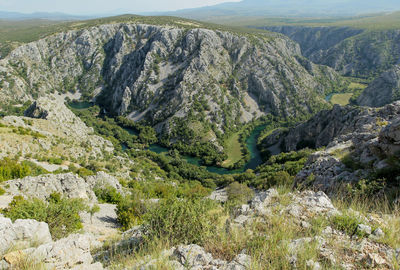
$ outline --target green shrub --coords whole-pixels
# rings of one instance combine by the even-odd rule
[[[277,155],[271,156],[265,164],[259,166],[256,171],[257,177],[253,180],[246,182],[259,189],[266,189],[270,188],[274,186],[291,186],[293,182],[294,176],[297,175],[304,166],[307,161],[309,156],[313,151],[309,149],[304,149],[296,152],[282,153]]]
[[[349,169],[353,171],[355,171],[359,169],[363,169],[363,168],[362,164],[353,158],[351,154],[346,154],[341,160],[342,163]]]
[[[352,215],[347,214],[343,214],[341,215],[336,215],[331,218],[331,222],[334,228],[338,230],[342,231],[349,235],[353,235],[357,233],[357,228],[360,223],[361,223],[359,219],[356,217]]]
[[[90,170],[83,167],[79,168],[76,172],[80,177],[86,177],[92,175],[94,175],[94,172]]]
[[[254,195],[254,191],[250,189],[247,185],[238,183],[239,182],[233,182],[227,187],[227,191],[228,197],[229,202],[235,205],[239,205],[247,203]]]
[[[277,171],[271,178],[269,183],[271,186],[292,186],[294,178],[294,177],[289,174],[288,172],[284,171]]]
[[[62,238],[82,228],[79,212],[86,210],[87,207],[81,199],[69,199],[63,198],[58,194],[53,194],[46,202],[36,198],[27,200],[20,196],[16,196],[10,204],[8,208],[3,211],[4,215],[14,221],[17,219],[34,219],[38,221],[45,222],[49,225],[50,232],[53,238],[58,239]]]
[[[48,162],[51,164],[61,165],[63,161],[61,158],[50,157],[49,159],[48,157]]]
[[[94,205],[90,208],[88,210],[89,215],[90,213],[90,218],[92,224],[93,222],[92,220],[94,215],[95,214],[97,213],[100,212],[100,206],[97,204]]]
[[[162,202],[151,210],[146,216],[145,220],[148,230],[148,237],[151,239],[168,239],[172,245],[186,243],[184,244],[194,243],[201,244],[215,229],[215,217],[210,212],[213,207],[213,203],[208,200],[195,200],[169,199]]]
[[[24,161],[20,163],[19,164],[16,160],[8,159],[10,158],[6,158],[0,161],[0,182],[9,180],[13,179],[22,178],[28,176],[34,176],[42,174],[48,173],[46,170],[29,161]]]
[[[211,189],[204,187],[200,182],[196,181],[192,181],[187,183],[181,184],[178,188],[177,193],[177,197],[183,198],[194,199],[198,199],[203,198],[207,196],[211,193]]]
[[[147,211],[147,207],[140,192],[133,192],[131,196],[123,198],[117,205],[117,219],[121,226],[123,230],[127,230],[133,227],[142,223],[143,221],[143,216]]]
[[[110,186],[105,186],[107,187],[95,187],[93,191],[94,191],[95,194],[100,202],[105,203],[117,204],[122,200],[122,196],[115,188]]]
[[[5,194],[6,192],[1,186],[0,189],[0,196]]]

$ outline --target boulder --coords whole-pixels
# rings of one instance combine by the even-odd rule
[[[96,187],[104,187],[109,186],[116,189],[118,192],[123,193],[123,188],[122,186],[116,178],[102,171],[100,171],[95,175],[89,176],[86,178],[86,182],[89,186],[92,189]]]
[[[213,200],[221,202],[226,202],[228,200],[227,189],[225,188],[221,189],[220,189],[213,191],[209,197],[212,201]]]
[[[20,179],[12,180],[5,182],[5,186],[8,186],[7,190],[12,196],[21,195],[27,198],[33,198],[33,197],[45,200],[53,193],[59,193],[68,198],[79,198],[91,201],[98,201],[93,191],[84,179],[72,173],[67,173],[65,174],[51,174],[32,177],[27,177]]]
[[[33,244],[41,244],[48,243],[52,242],[52,240],[48,225],[48,224],[43,222],[39,222],[35,220],[30,219],[26,220],[18,219],[13,224],[9,218],[0,217],[0,255],[5,253],[11,248],[15,246],[30,246]]]
[[[19,219],[14,222],[13,226],[16,233],[16,236],[18,240],[35,242],[35,244],[42,244],[52,242],[52,238],[49,229],[48,224],[44,222],[39,222],[35,220],[29,219]]]
[[[357,232],[364,235],[368,235],[367,236],[371,234],[371,227],[367,225],[363,224],[359,224],[357,227]]]
[[[177,261],[181,263],[182,265],[187,266],[190,268],[194,268],[208,265],[213,259],[212,255],[210,253],[206,253],[204,249],[201,247],[197,245],[192,244],[192,245],[183,246],[179,246],[175,249],[173,253],[173,257],[175,257]]]
[[[93,236],[86,234],[74,234],[54,242],[44,244],[37,247],[13,252],[5,255],[2,262],[3,265],[7,264],[9,266],[6,269],[14,267],[22,258],[32,260],[32,263],[43,263],[47,269],[71,269],[80,270],[87,269],[100,270],[104,267],[99,263],[93,263],[93,258],[90,251],[93,248],[102,246],[101,244],[94,239]]]
[[[99,245],[91,235],[74,234],[59,240],[53,243],[42,245],[32,251],[30,255],[34,258],[42,258],[48,268],[63,269],[67,269],[72,268],[78,265],[83,266],[90,267],[93,261],[90,251],[92,247],[98,247]]]
[[[8,218],[0,217],[0,254],[4,254],[13,244],[15,240],[16,238],[17,240],[17,233],[16,233],[11,220]]]
[[[276,189],[269,189],[269,190],[256,193],[255,197],[254,197],[250,203],[251,208],[255,210],[255,212],[262,215],[266,215],[270,212],[266,209],[268,209],[268,206],[271,202],[274,197],[278,196],[278,193]]]
[[[387,157],[388,156],[399,155],[400,153],[400,119],[397,119],[391,123],[382,129],[382,130],[379,135],[379,140],[381,149],[383,150]]]

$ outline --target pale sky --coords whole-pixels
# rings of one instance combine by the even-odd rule
[[[0,11],[12,11],[25,13],[42,12],[59,12],[73,14],[93,14],[133,12],[166,11],[171,11],[179,9],[191,8],[217,4],[225,2],[238,2],[241,0],[0,0]]]

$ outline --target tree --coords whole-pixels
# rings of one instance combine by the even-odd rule
[[[89,207],[89,211],[88,211],[90,215],[91,224],[93,224],[92,217],[93,219],[94,214],[99,212],[100,210],[100,208],[98,204],[93,205],[90,209]]]

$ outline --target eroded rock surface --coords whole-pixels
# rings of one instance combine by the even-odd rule
[[[400,140],[400,124],[399,120],[400,114],[400,102],[398,101],[377,109],[362,107],[342,107],[338,105],[331,110],[321,112],[306,122],[298,125],[288,131],[277,131],[263,141],[266,146],[270,145],[279,144],[284,151],[292,151],[306,147],[317,148],[325,146],[326,148],[311,155],[305,166],[296,178],[296,185],[312,186],[324,191],[333,191],[339,184],[357,181],[368,176],[374,170],[390,167],[388,160],[393,156],[398,155]],[[344,158],[351,159],[352,164],[358,164],[358,170],[347,167],[343,162]]]

